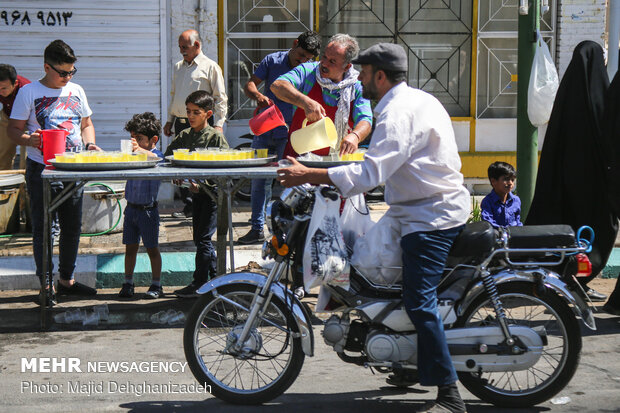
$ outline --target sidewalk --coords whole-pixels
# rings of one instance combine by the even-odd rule
[[[125,248],[122,242],[122,231],[98,236],[81,238],[75,274],[76,280],[98,288],[120,288],[124,278],[124,254]],[[159,241],[162,254],[162,282],[164,286],[182,286],[191,282],[194,269],[195,249],[192,239],[192,220],[184,218],[171,218],[171,212],[182,210],[182,204],[178,200],[174,206],[160,209],[161,220]],[[17,235],[0,239],[0,290],[39,289],[39,282],[35,274],[35,265],[32,256],[32,239],[30,234]],[[271,263],[261,259],[262,243],[247,245],[236,244],[236,240],[250,230],[251,209],[249,203],[235,200],[233,204],[234,264],[236,269],[247,267],[249,263],[256,268],[269,268]],[[137,286],[149,286],[151,281],[150,263],[144,248],[141,246],[136,265],[134,281]],[[371,202],[369,206],[373,220],[377,221],[388,209],[384,202]],[[57,269],[58,247],[54,246],[54,265]],[[227,253],[227,270],[230,271],[230,260]]]
[[[81,238],[75,274],[76,280],[99,289],[104,288],[120,288],[124,278],[124,246],[122,242],[122,231],[98,236]],[[170,213],[183,209],[179,200],[175,205],[160,208],[160,249],[162,253],[162,281],[164,286],[179,286],[186,285],[191,281],[194,269],[195,249],[192,239],[192,220],[183,218],[172,218]],[[39,285],[32,256],[32,239],[30,234],[17,234],[10,237],[0,238],[0,290],[38,289]],[[261,243],[246,245],[236,244],[236,240],[247,233],[250,228],[251,209],[248,202],[233,200],[233,231],[235,242],[235,269],[244,268],[253,261],[252,267],[269,269],[270,263],[261,259]],[[151,280],[150,263],[143,247],[140,248],[135,271],[134,278],[136,286],[148,286]],[[602,278],[617,278],[620,268],[620,236],[607,264],[601,275]],[[385,212],[388,206],[383,202],[369,202],[372,220],[377,221]],[[58,246],[54,250],[54,264],[57,269]],[[230,260],[227,255],[227,271],[231,271]]]

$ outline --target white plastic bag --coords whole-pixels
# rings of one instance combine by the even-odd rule
[[[541,126],[545,124],[549,121],[559,83],[558,74],[550,54],[549,50],[540,33],[538,31],[536,49],[533,61],[528,90],[528,116],[533,126]]]
[[[303,259],[304,287],[307,291],[321,284],[326,283],[348,289],[349,285],[349,266],[348,255],[341,230],[339,213],[340,199],[333,201],[324,197],[317,191],[312,215],[304,248]]]
[[[340,219],[341,219],[342,231],[345,243],[349,252],[353,251],[354,246],[357,240],[365,234],[374,224],[370,216],[370,212],[366,204],[363,194],[359,194],[346,199],[345,204]]]
[[[401,283],[402,279],[402,250],[400,246],[401,235],[400,234],[400,226],[397,220],[386,213],[382,218],[367,231],[365,235],[356,242],[354,248],[354,252],[351,258],[351,263],[356,270],[369,280],[376,284],[385,285],[392,285]]]

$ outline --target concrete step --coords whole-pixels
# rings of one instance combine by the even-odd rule
[[[80,255],[77,259],[75,275],[76,280],[87,285],[99,288],[120,288],[124,280],[124,254],[107,254],[94,255]],[[35,265],[32,256],[16,256],[12,257],[0,257],[0,290],[39,289],[39,281],[35,274]],[[163,252],[162,257],[162,285],[167,286],[180,286],[189,284],[193,279],[192,275],[195,267],[195,252]],[[234,255],[236,269],[247,266],[251,260],[266,272],[274,265],[272,260],[262,260],[260,245],[252,246],[236,247]],[[134,285],[139,286],[149,286],[151,281],[151,268],[147,253],[138,253],[134,275]],[[58,268],[58,256],[53,256],[54,268]],[[227,271],[231,271],[230,262],[228,258]]]

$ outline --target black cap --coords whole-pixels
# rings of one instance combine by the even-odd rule
[[[408,64],[407,55],[403,47],[397,44],[391,43],[378,43],[359,53],[358,57],[352,61],[352,63],[359,64],[370,64],[380,69],[399,72],[406,72],[408,68]]]

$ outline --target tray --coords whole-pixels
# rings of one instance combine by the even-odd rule
[[[54,160],[47,161],[57,169],[62,170],[91,171],[127,170],[128,169],[139,169],[155,167],[162,159],[160,158],[153,158],[146,161],[120,162],[82,163],[57,162]]]
[[[276,156],[274,155],[263,158],[259,158],[236,160],[175,160],[173,155],[166,156],[166,160],[171,161],[174,166],[201,168],[212,168],[235,167],[249,167],[265,165],[276,160]]]
[[[305,160],[297,159],[300,163],[308,167],[315,168],[326,168],[338,166],[347,165],[355,163],[360,163],[364,161],[327,161],[309,160]]]

